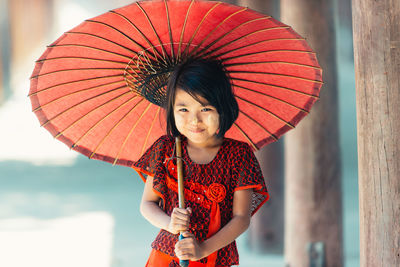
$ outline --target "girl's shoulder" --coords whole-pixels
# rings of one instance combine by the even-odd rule
[[[153,143],[153,145],[151,146],[156,147],[165,147],[163,148],[170,146],[174,144],[174,138],[168,135],[164,135],[160,137]]]
[[[224,146],[228,149],[227,150],[234,152],[232,151],[238,151],[243,150],[248,152],[252,152],[252,150],[249,144],[245,142],[225,137],[225,141],[226,145]]]

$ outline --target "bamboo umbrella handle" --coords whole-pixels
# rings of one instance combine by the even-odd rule
[[[183,175],[182,158],[182,149],[180,137],[176,137],[176,148],[177,164],[178,186],[178,190],[179,208],[185,208],[184,187]],[[180,264],[181,267],[186,267],[190,264],[188,260],[180,260],[179,264]],[[183,239],[184,238],[182,234],[183,233],[180,233],[179,240]]]
[[[176,137],[176,148],[177,164],[178,192],[179,204],[179,208],[185,208],[184,188],[183,174],[182,159],[182,150],[180,137]]]

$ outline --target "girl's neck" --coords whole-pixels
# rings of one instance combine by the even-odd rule
[[[212,139],[211,139],[204,143],[198,143],[194,142],[187,138],[187,146],[192,148],[202,150],[213,149],[217,147],[219,148],[223,142],[223,138],[217,138],[216,136]]]
[[[211,162],[216,157],[223,142],[223,138],[219,138],[214,141],[215,142],[210,142],[206,144],[199,144],[192,142],[188,139],[187,140],[187,151],[188,155],[192,162],[199,164],[207,164]]]

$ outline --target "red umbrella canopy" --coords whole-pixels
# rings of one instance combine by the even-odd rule
[[[307,114],[318,97],[322,82],[322,71],[313,52],[305,40],[288,26],[270,17],[246,8],[213,1],[143,1],[113,10],[84,22],[64,34],[47,48],[36,64],[31,78],[30,97],[33,111],[43,126],[56,138],[75,150],[91,158],[128,166],[135,162],[156,139],[165,133],[165,121],[161,107],[165,96],[165,87],[170,73],[178,63],[193,58],[204,58],[221,60],[230,78],[240,110],[238,119],[227,133],[227,137],[247,142],[256,150],[273,141],[292,128]]]

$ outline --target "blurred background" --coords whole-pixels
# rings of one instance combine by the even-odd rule
[[[68,149],[65,145],[54,139],[46,130],[41,128],[37,119],[32,112],[28,94],[30,77],[35,63],[48,45],[64,32],[69,30],[84,20],[133,2],[126,0],[0,0],[0,232],[0,267],[35,266],[115,267],[144,266],[150,251],[150,244],[158,231],[140,216],[139,207],[143,183],[137,174],[131,169],[89,159]],[[343,248],[344,266],[359,266],[359,236],[355,92],[350,0],[334,0],[331,9],[334,19],[336,46],[340,150],[340,157],[342,173]],[[255,245],[252,228],[238,239],[241,266],[285,266],[282,245],[282,231],[276,230],[275,235],[280,235],[274,245],[266,249],[261,249]],[[279,0],[270,14],[279,19]],[[250,5],[248,1],[226,1],[243,5]],[[264,224],[268,224],[273,218],[264,219]],[[262,151],[256,155],[262,158]]]

